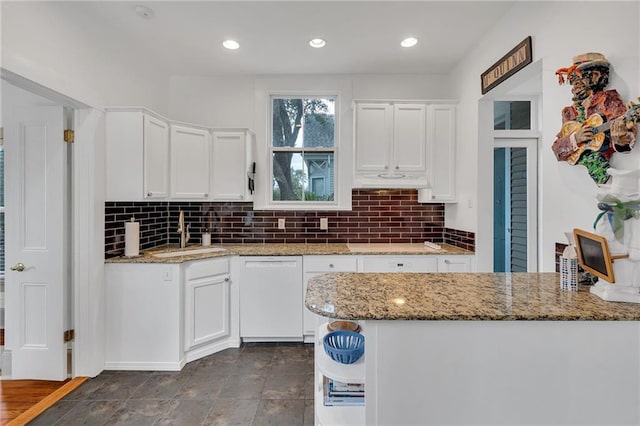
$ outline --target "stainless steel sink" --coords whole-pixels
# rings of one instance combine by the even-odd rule
[[[213,253],[217,252],[226,251],[226,249],[219,247],[202,247],[204,248],[184,249],[167,252],[155,253],[151,254],[153,257],[164,258],[176,257],[192,255],[201,254]]]

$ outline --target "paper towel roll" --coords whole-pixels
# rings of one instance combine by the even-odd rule
[[[135,222],[131,221],[125,223],[125,256],[130,257],[139,255],[139,242],[140,238],[139,229],[139,222]]]

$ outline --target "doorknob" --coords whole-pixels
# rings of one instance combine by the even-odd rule
[[[16,265],[10,268],[13,271],[21,272],[24,271],[25,267],[26,266],[22,263],[17,263]]]

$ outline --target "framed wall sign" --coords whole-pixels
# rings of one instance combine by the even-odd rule
[[[498,61],[494,64],[481,75],[481,86],[482,94],[485,94],[489,91],[524,67],[532,62],[532,49],[531,36],[529,36],[521,42]]]

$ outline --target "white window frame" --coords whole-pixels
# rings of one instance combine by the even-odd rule
[[[266,162],[265,183],[262,196],[263,203],[254,203],[254,210],[303,210],[318,211],[351,210],[351,184],[347,181],[349,173],[344,170],[344,166],[350,158],[343,158],[349,150],[343,149],[342,144],[344,139],[342,122],[345,100],[339,90],[297,90],[293,91],[273,91],[265,93],[264,100],[266,116],[265,137],[265,148]],[[333,185],[334,197],[333,201],[289,201],[273,200],[273,156],[274,148],[272,144],[272,111],[273,101],[277,98],[335,98],[334,121],[334,148],[295,148],[285,149],[279,148],[275,151],[290,150],[296,152],[332,152],[334,165]]]

